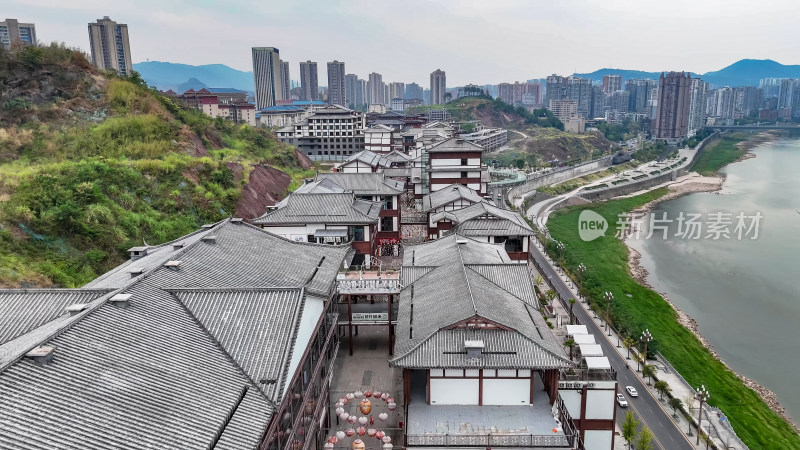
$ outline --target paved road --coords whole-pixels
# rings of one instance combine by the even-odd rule
[[[624,394],[629,404],[629,409],[633,411],[635,416],[654,433],[653,446],[662,450],[693,449],[694,447],[672,421],[667,411],[661,407],[658,399],[654,397],[634,373],[637,364],[632,360],[627,361],[617,353],[616,342],[610,342],[601,328],[583,308],[576,305],[574,312],[581,324],[585,324],[590,333],[594,334],[596,340],[602,347],[604,355],[608,357],[612,366],[617,373],[617,379],[620,391]],[[538,248],[534,247],[530,253],[540,269],[541,275],[547,278],[561,298],[567,299],[573,297],[565,283],[547,261]],[[639,397],[631,398],[624,390],[626,386],[634,386],[639,393]],[[620,427],[624,419],[625,411],[617,406],[617,421]],[[629,361],[632,369],[625,367]]]

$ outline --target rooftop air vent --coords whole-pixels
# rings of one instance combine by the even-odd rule
[[[140,267],[134,267],[128,270],[132,278],[140,275],[144,273],[145,269]]]
[[[163,264],[164,267],[174,270],[177,270],[180,265],[182,261],[178,260],[170,260]]]
[[[88,304],[82,303],[77,303],[79,304],[74,304],[68,305],[64,310],[70,313],[70,315],[75,315],[85,310],[88,306]]]
[[[464,140],[462,139],[456,139],[456,143],[459,144],[465,143],[464,142]]]
[[[216,225],[214,224],[205,224],[200,227],[203,229],[209,229],[214,227]]]
[[[201,240],[206,243],[211,244],[217,243],[216,242],[216,237],[215,235],[211,235],[209,236],[204,236]]]
[[[467,355],[468,358],[480,358],[483,350],[485,346],[483,340],[468,340],[464,342]]]
[[[50,363],[52,359],[55,348],[54,346],[46,345],[37,347],[29,351],[25,356],[32,359],[35,363],[43,365]]]
[[[174,251],[180,250],[181,249],[185,247],[185,244],[182,240],[181,242],[175,243],[172,246]]]
[[[231,218],[230,222],[233,223],[238,223],[236,224],[243,222],[243,219],[241,218]]]
[[[130,299],[132,296],[132,294],[117,294],[109,299],[109,303],[117,307],[122,308],[127,308],[130,304]]]
[[[457,244],[462,245],[466,245],[469,241],[468,239],[464,238],[457,238],[456,241]]]
[[[136,246],[138,247],[133,247],[128,250],[130,254],[131,259],[137,259],[146,256],[148,251],[148,247],[144,246]]]

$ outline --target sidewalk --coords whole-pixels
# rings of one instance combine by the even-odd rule
[[[696,429],[698,416],[698,402],[695,398],[696,392],[670,364],[663,357],[656,360],[648,359],[645,364],[656,366],[656,375],[650,382],[648,388],[657,399],[661,397],[652,385],[659,380],[667,381],[671,389],[670,396],[678,398],[684,403],[683,409],[692,417],[688,420],[685,413],[678,411],[676,418],[672,413],[666,396],[661,404],[677,426],[696,448],[703,449],[706,445],[703,440],[697,445]],[[736,449],[741,450],[747,448],[735,433],[719,409],[703,404],[702,432],[711,436],[711,447],[722,449]],[[576,300],[580,298],[575,284],[554,261],[549,258],[538,241],[534,240],[534,244],[544,255],[549,264],[554,267],[571,292]],[[588,306],[584,301],[576,301],[574,306],[582,308],[589,313],[597,324],[605,323]],[[611,326],[611,331],[606,333],[611,342],[621,342],[622,339]],[[630,347],[632,368],[636,366],[633,356],[642,353],[636,348]],[[618,344],[617,353],[625,359],[628,350]],[[646,381],[641,375],[641,366],[635,374],[647,385]],[[557,310],[565,311],[560,302],[552,302],[562,307]],[[567,317],[565,323],[569,322],[569,313],[567,309],[565,313]],[[691,420],[691,429],[688,421]]]

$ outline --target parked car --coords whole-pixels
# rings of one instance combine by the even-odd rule
[[[617,394],[617,403],[618,403],[620,407],[627,407],[628,405],[628,403],[624,396],[621,394]]]
[[[626,386],[626,390],[631,397],[638,397],[638,393],[636,389],[632,386]]]

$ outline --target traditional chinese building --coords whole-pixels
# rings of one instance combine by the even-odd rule
[[[394,353],[389,365],[403,369],[404,398],[407,403],[406,446],[432,448],[455,446],[489,447],[500,446],[573,448],[577,436],[574,424],[558,394],[559,370],[575,366],[564,353],[541,315],[527,267],[513,262],[501,245],[479,242],[456,233],[435,241],[405,247]]]
[[[291,450],[316,447],[316,429],[326,426],[330,368],[338,348],[334,299],[336,274],[349,261],[350,247],[297,243],[271,234],[234,218],[207,227],[168,243],[131,249],[131,259],[79,289],[38,289],[0,290],[0,418],[0,447],[38,449],[69,448],[125,449],[160,448],[268,449]]]

